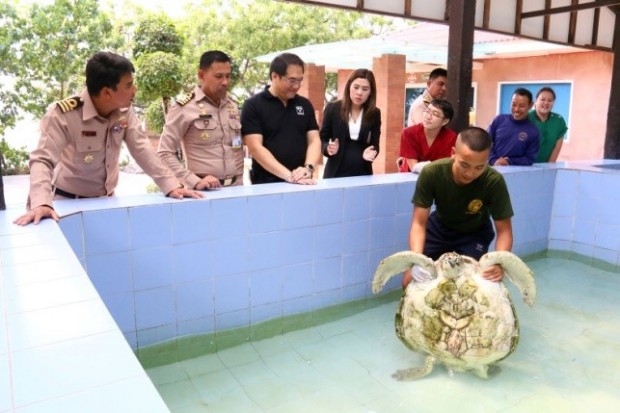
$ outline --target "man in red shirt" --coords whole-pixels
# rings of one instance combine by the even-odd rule
[[[438,99],[433,99],[425,111],[423,119],[421,123],[405,128],[402,133],[399,157],[397,161],[398,163],[400,172],[407,172],[412,171],[417,174],[424,166],[430,162],[438,159],[450,157],[456,141],[457,134],[452,130],[446,127],[454,115],[453,109],[450,103],[446,100]]]

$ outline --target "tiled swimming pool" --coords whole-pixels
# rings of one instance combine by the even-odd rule
[[[619,348],[620,336],[620,279],[617,274],[563,258],[539,258],[527,262],[536,273],[539,300],[533,308],[523,305],[515,288],[511,288],[521,326],[521,340],[516,352],[500,363],[502,371],[487,382],[467,373],[457,373],[451,378],[445,368],[437,365],[431,375],[417,381],[399,382],[390,377],[395,370],[423,364],[423,357],[406,349],[394,333],[394,313],[398,303],[392,301],[336,321],[258,341],[248,343],[213,354],[146,370],[172,412],[195,413],[220,412],[269,413],[307,412],[374,413],[444,412],[455,411],[480,412],[616,412],[620,406]]]
[[[210,193],[208,199],[178,202],[155,195],[57,202],[56,207],[63,217],[60,226],[48,220],[38,226],[16,227],[11,221],[22,211],[21,206],[0,213],[0,412],[168,411],[166,406],[134,356],[151,359],[151,349],[176,347],[173,362],[189,359],[216,349],[220,354],[249,339],[265,338],[252,327],[264,321],[272,323],[274,335],[291,331],[289,319],[303,319],[319,309],[371,297],[369,283],[373,269],[382,257],[405,248],[411,212],[410,200],[416,178],[408,173],[378,176],[327,180],[310,189],[281,184],[236,188]],[[615,170],[593,167],[591,163],[503,167],[516,212],[513,224],[515,236],[514,253],[524,256],[550,250],[577,255],[617,273],[620,248],[619,230],[620,174]],[[210,349],[184,337],[214,334]],[[397,278],[386,289],[398,289]]]

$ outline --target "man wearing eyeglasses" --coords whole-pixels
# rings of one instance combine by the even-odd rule
[[[450,157],[452,153],[452,149],[455,145],[457,136],[455,132],[446,126],[450,121],[454,114],[452,106],[447,100],[434,99],[425,110],[423,120],[421,123],[406,128],[402,131],[398,162],[399,171],[419,173],[423,167],[432,161]]]
[[[309,185],[317,183],[313,178],[315,165],[321,157],[321,144],[314,109],[309,100],[297,94],[304,77],[304,62],[296,54],[282,53],[271,62],[270,72],[271,85],[266,86],[265,90],[248,99],[243,106],[241,117],[242,133],[244,141],[252,157],[252,168],[250,175],[252,184],[280,182]]]

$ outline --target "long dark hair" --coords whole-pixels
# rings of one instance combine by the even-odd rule
[[[370,87],[370,94],[367,100],[362,106],[364,111],[364,121],[371,121],[377,108],[376,107],[376,98],[377,92],[375,78],[373,72],[367,69],[357,69],[351,73],[345,86],[343,98],[341,100],[342,103],[341,114],[342,119],[347,123],[349,122],[349,116],[351,112],[353,104],[350,95],[350,89],[352,84],[356,79],[360,78],[368,80]]]

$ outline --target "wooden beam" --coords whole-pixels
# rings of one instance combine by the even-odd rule
[[[447,98],[454,108],[455,114],[449,126],[458,133],[469,125],[469,115],[472,90],[473,50],[475,14],[475,8],[471,6],[470,0],[450,0],[449,4],[450,14],[448,48],[448,62],[447,69],[448,73]]]
[[[450,0],[445,0],[444,19],[445,21],[449,21],[450,19]]]
[[[544,41],[549,39],[550,21],[550,15],[545,15],[544,17],[543,30],[543,37]],[[546,10],[551,8],[551,0],[545,0],[545,10]]]
[[[569,21],[568,38],[567,40],[569,44],[574,44],[576,31],[577,21],[578,12],[576,11],[571,11]],[[578,0],[571,0],[571,5],[574,6],[578,4]]]
[[[515,34],[520,36],[521,32],[522,13],[523,11],[523,0],[517,0],[515,8]]]
[[[364,0],[357,0],[357,4],[356,8],[360,10],[361,11],[365,10],[364,9]]]
[[[492,0],[484,0],[483,11],[483,23],[482,28],[487,29],[489,28],[490,17],[491,1]]]
[[[613,59],[609,101],[607,117],[607,124],[604,148],[604,159],[620,159],[620,25],[618,21],[620,15],[616,14],[616,23],[614,28],[613,45],[614,58]]]
[[[599,10],[598,8],[594,10],[593,23],[591,38],[591,44],[596,45],[598,40],[598,35],[600,19],[600,8]]]
[[[404,3],[404,11],[403,11],[405,16],[410,16],[411,14],[411,6],[412,0],[405,0]]]
[[[547,9],[530,12],[526,12],[521,14],[522,19],[541,16],[555,14],[563,13],[602,7],[607,6],[620,5],[620,1],[616,0],[597,0],[597,1],[568,6]]]

